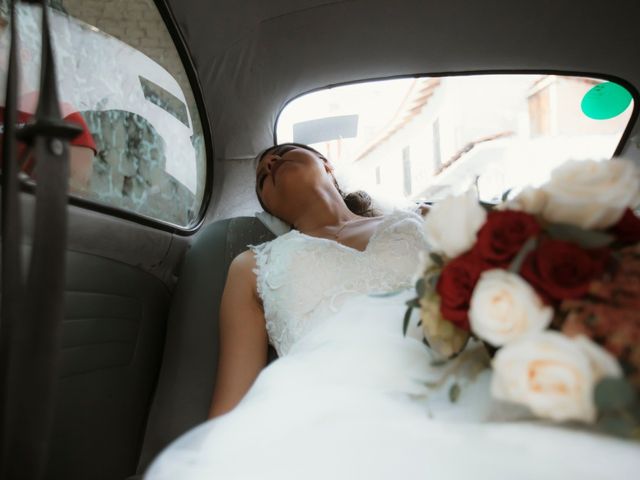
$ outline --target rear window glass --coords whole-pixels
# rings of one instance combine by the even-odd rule
[[[83,133],[71,142],[70,195],[122,209],[176,226],[189,228],[197,222],[204,194],[206,174],[205,147],[202,127],[191,88],[177,50],[153,1],[106,2],[99,0],[51,0],[50,15],[62,113],[65,118],[82,125]],[[39,88],[40,38],[40,7],[20,4],[18,12],[20,59],[19,123],[27,123],[35,111]],[[0,95],[4,98],[9,37],[7,5],[3,1],[0,14]],[[23,159],[21,167],[23,179],[37,183],[37,165],[23,145],[18,150]],[[0,113],[4,113],[2,97]]]
[[[543,183],[555,167],[570,159],[603,159],[612,157],[630,120],[634,107],[633,96],[622,86],[604,79],[540,74],[536,75],[501,74],[464,76],[408,78],[352,84],[314,92],[293,100],[281,111],[276,128],[277,143],[292,141],[309,144],[328,156],[338,169],[349,172],[351,186],[390,197],[431,201],[464,191],[476,183],[483,201],[493,202],[528,185]]]

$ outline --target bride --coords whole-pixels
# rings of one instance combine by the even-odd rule
[[[559,427],[531,419],[527,413],[490,399],[488,360],[483,349],[471,343],[464,352],[465,362],[437,363],[424,345],[415,324],[404,337],[401,326],[406,302],[411,296],[414,276],[427,245],[419,215],[402,209],[385,216],[372,216],[368,205],[346,203],[335,181],[331,164],[320,153],[304,145],[286,144],[268,149],[260,156],[256,172],[256,190],[263,208],[294,227],[286,234],[242,253],[232,261],[222,299],[220,327],[221,345],[218,373],[210,410],[212,419],[180,437],[153,462],[145,477],[150,480],[177,479],[464,479],[621,479],[636,478],[640,469],[640,448],[635,444],[565,426]],[[280,358],[266,367],[269,342],[276,348]]]

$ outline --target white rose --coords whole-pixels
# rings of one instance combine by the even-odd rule
[[[553,308],[544,305],[535,291],[527,282],[518,275],[499,269],[485,271],[481,276],[473,292],[470,303],[469,317],[472,331],[480,338],[495,346],[502,346],[524,335],[542,331],[547,328],[551,321],[553,314]]]
[[[494,397],[528,406],[535,415],[557,421],[576,420],[592,423],[596,417],[596,408],[594,402],[594,389],[599,380],[605,375],[620,376],[621,370],[611,355],[585,337],[569,338],[557,332],[546,331],[532,336],[527,336],[507,345],[498,351],[493,361],[493,375],[491,389]]]
[[[479,204],[475,189],[471,189],[464,194],[447,198],[435,204],[431,209],[424,222],[427,239],[434,251],[445,254],[448,258],[454,258],[470,249],[476,241],[476,234],[487,218],[487,212]]]
[[[622,216],[626,208],[635,206],[640,199],[640,176],[634,164],[624,160],[610,160],[608,161],[569,161],[554,170],[548,183],[540,187],[548,196],[541,216],[550,222],[571,224],[586,229],[604,229],[616,223]]]
[[[615,358],[607,351],[582,334],[571,339],[582,349],[582,350],[589,360],[593,372],[596,380],[609,376],[614,377],[621,377],[623,374],[621,367]]]

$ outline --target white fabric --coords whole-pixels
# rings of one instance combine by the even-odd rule
[[[384,218],[371,238],[364,253],[331,240],[308,236],[294,229],[272,241],[252,248],[256,256],[258,292],[263,301],[267,329],[271,342],[280,356],[286,354],[292,344],[329,315],[338,312],[344,300],[358,294],[373,292],[387,292],[406,288],[411,285],[411,272],[415,271],[419,258],[419,252],[426,247],[419,217],[411,213],[398,211]]]
[[[255,215],[274,235],[279,236],[283,235],[287,233],[291,230],[291,226],[277,217],[276,217],[265,211],[255,212]]]
[[[402,336],[401,326],[406,300],[414,294],[410,288],[395,294],[381,295],[382,291],[408,287],[417,264],[419,248],[426,246],[418,216],[397,211],[381,223],[364,253],[295,231],[254,249],[258,258],[258,283],[265,307],[270,339],[283,356],[263,370],[246,396],[233,411],[199,426],[178,439],[152,465],[146,477],[151,480],[180,479],[375,479],[588,479],[635,478],[640,470],[640,448],[637,444],[526,419],[519,410],[491,401],[488,392],[489,370],[480,371],[485,357],[478,345],[472,343],[457,361],[435,367],[414,323],[409,336]],[[449,387],[455,382],[461,386],[461,396],[455,404],[449,400]],[[438,385],[445,371],[456,372]]]

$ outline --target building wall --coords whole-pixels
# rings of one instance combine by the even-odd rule
[[[172,40],[153,1],[149,0],[118,0],[114,1],[92,0],[61,0],[62,7],[70,15],[115,37],[135,48],[148,56],[165,68],[178,82],[182,87],[188,102],[192,102],[189,85],[185,72]],[[189,103],[190,110],[194,111],[195,104]]]
[[[391,137],[381,143],[365,157],[357,162],[356,166],[361,178],[365,178],[367,182],[365,188],[385,190],[390,196],[399,197],[404,196],[404,173],[402,152],[405,147],[409,147],[410,151],[411,171],[411,195],[424,189],[435,173],[436,169],[434,162],[432,128],[433,123],[439,116],[444,94],[443,87],[439,87],[419,114]],[[376,167],[380,167],[380,185],[376,186]],[[446,148],[450,142],[445,138],[443,143]]]

